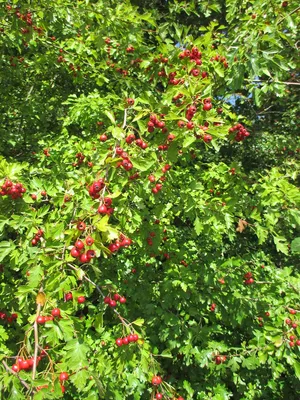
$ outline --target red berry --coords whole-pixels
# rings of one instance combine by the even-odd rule
[[[291,321],[288,317],[285,321],[286,324],[289,325],[291,324]]]
[[[136,342],[139,340],[139,336],[136,334],[134,334],[133,337],[133,341]]]
[[[115,301],[119,301],[119,300],[121,296],[117,293],[115,295],[114,293],[114,297],[113,295]]]
[[[14,372],[19,372],[19,368],[20,369],[18,365],[17,364],[13,364],[11,368]]]
[[[107,141],[108,137],[107,139],[107,135],[103,134],[99,137],[99,139],[102,143],[103,142]]]
[[[117,338],[115,342],[118,347],[121,347],[123,345],[123,341],[122,338],[118,338],[118,340]]]
[[[206,102],[203,106],[203,110],[206,111],[208,111],[212,109],[212,104],[208,102]]]
[[[72,257],[76,258],[80,256],[80,251],[75,247],[72,248],[70,253]]]
[[[59,379],[61,382],[64,381],[68,380],[69,376],[70,375],[66,372],[62,372],[61,374],[60,372]]]
[[[44,316],[38,316],[36,320],[37,324],[44,324],[46,321]]]
[[[300,346],[300,342],[299,338],[296,342],[296,345],[299,346]]]
[[[77,224],[77,229],[80,231],[84,231],[86,227],[86,224],[82,221]]]
[[[125,304],[126,303],[126,299],[123,295],[122,297],[120,297],[119,301],[121,304]]]
[[[151,381],[153,385],[157,386],[158,385],[162,383],[162,378],[159,376],[153,376],[152,381]]]
[[[117,303],[115,300],[111,299],[110,300],[109,304],[111,308],[112,307],[116,307]]]
[[[84,303],[86,300],[87,299],[83,296],[80,296],[77,298],[77,302],[80,304]]]
[[[155,399],[156,398],[158,400],[164,399],[163,398],[163,397],[162,393],[158,393],[160,392],[156,393]]]
[[[70,292],[66,294],[65,297],[65,301],[69,301],[73,299],[73,296],[71,292]]]
[[[298,312],[296,310],[292,309],[289,310],[290,314],[294,315]]]
[[[86,263],[90,261],[90,259],[86,253],[82,253],[84,254],[81,254],[79,259],[81,263]]]
[[[77,240],[75,243],[75,247],[79,250],[83,250],[84,248],[84,244],[81,240]]]
[[[204,142],[206,143],[210,143],[212,140],[212,136],[209,134],[205,134],[203,138]]]
[[[86,236],[85,242],[87,246],[89,246],[93,245],[94,241],[94,239],[92,237],[88,236],[87,238]]]
[[[60,309],[58,308],[54,308],[51,313],[53,317],[60,317],[61,313],[60,314]]]
[[[122,340],[122,342],[124,345],[128,345],[129,344],[129,340],[128,337],[124,337]]]

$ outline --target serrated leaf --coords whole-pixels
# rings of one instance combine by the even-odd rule
[[[67,361],[72,369],[72,370],[76,370],[77,369],[82,368],[88,365],[88,361],[87,360],[86,355],[89,350],[89,347],[84,343],[83,342],[76,339],[73,339],[67,343],[65,347],[66,353],[65,358],[66,356]]]
[[[140,318],[138,318],[138,319],[132,322],[132,324],[139,326],[142,326],[144,323],[144,319]]]
[[[300,237],[296,238],[291,242],[291,251],[294,253],[300,253]]]

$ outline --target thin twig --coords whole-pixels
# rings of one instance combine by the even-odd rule
[[[8,366],[4,360],[3,359],[2,363],[5,368],[7,372],[11,373],[17,377],[25,388],[28,390],[30,390],[30,387],[19,375]]]

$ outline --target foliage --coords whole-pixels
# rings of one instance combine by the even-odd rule
[[[298,399],[300,394],[299,327],[300,304],[299,249],[299,112],[297,49],[298,4],[294,1],[197,1],[139,2],[126,0],[44,1],[0,1],[1,79],[2,95],[0,105],[0,257],[1,267],[0,338],[1,360],[0,391],[4,399],[135,399],[178,399]]]

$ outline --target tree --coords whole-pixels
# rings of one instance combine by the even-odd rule
[[[300,394],[299,333],[299,220],[299,123],[297,40],[298,6],[295,1],[279,2],[268,0],[251,4],[245,1],[205,2],[64,1],[34,0],[29,2],[1,2],[0,17],[1,52],[0,221],[1,302],[0,306],[1,394],[6,399],[133,399],[270,399],[298,399]]]

